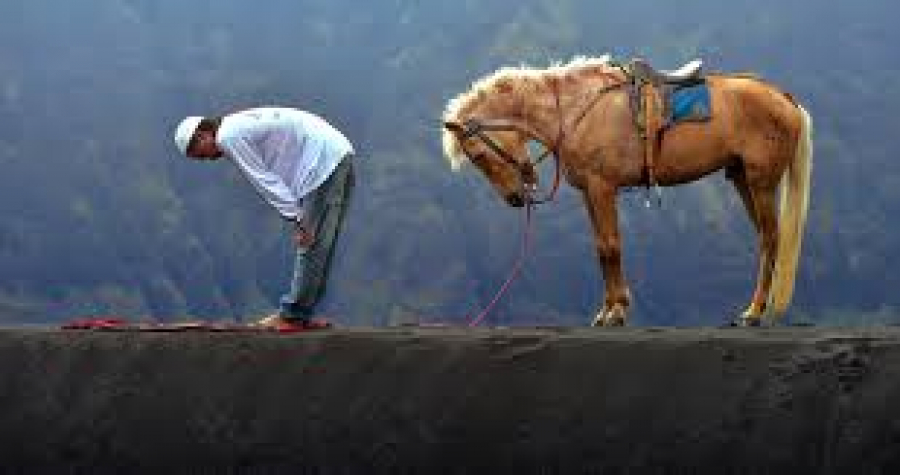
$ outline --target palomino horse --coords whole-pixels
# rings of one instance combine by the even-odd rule
[[[543,69],[505,68],[475,82],[470,90],[450,101],[444,114],[443,148],[455,171],[467,160],[476,166],[511,207],[527,206],[538,177],[528,154],[528,141],[535,140],[553,152],[567,182],[582,193],[594,232],[594,241],[605,283],[605,301],[593,321],[594,326],[624,326],[631,298],[623,267],[616,195],[619,188],[648,185],[648,168],[645,158],[645,142],[636,124],[627,87],[628,73],[604,58],[576,58],[569,63]],[[695,181],[723,168],[740,196],[757,233],[759,242],[757,282],[749,304],[736,323],[757,326],[765,315],[780,316],[786,309],[792,297],[808,203],[812,152],[812,124],[809,114],[790,95],[759,79],[742,75],[713,74],[706,76],[714,115],[707,121],[682,123],[669,128],[656,144],[658,152],[653,164],[654,185],[669,186]]]

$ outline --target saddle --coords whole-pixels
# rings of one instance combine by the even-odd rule
[[[647,187],[654,187],[658,190],[654,166],[656,156],[660,147],[662,133],[669,124],[663,122],[663,118],[668,116],[669,96],[680,87],[698,84],[704,81],[701,60],[694,60],[675,70],[657,70],[644,59],[636,58],[625,64],[623,68],[629,79],[629,98],[636,127],[644,144],[645,178]]]
[[[658,87],[663,84],[688,84],[698,82],[701,78],[702,61],[698,59],[685,64],[677,70],[659,70],[655,69],[646,61],[640,58],[636,58],[630,63],[632,75],[640,78]]]

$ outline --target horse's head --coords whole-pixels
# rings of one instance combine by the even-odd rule
[[[458,168],[461,163],[466,159],[482,172],[498,193],[511,207],[522,207],[529,201],[529,194],[527,190],[537,186],[537,174],[528,157],[527,150],[528,137],[521,131],[512,126],[489,124],[473,120],[462,123],[445,120],[443,138],[445,150],[451,158],[454,168]]]

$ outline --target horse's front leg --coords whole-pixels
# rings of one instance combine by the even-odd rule
[[[605,285],[603,308],[599,310],[593,321],[593,326],[624,326],[627,320],[627,311],[630,304],[630,294],[626,283],[622,264],[621,241],[618,223],[616,192],[615,186],[600,182],[588,187],[584,194],[586,204],[594,232],[594,242]]]

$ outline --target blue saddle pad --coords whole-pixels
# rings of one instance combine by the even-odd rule
[[[666,122],[670,126],[683,121],[701,121],[708,120],[711,116],[711,100],[708,86],[705,82],[700,84],[683,87],[676,90],[669,96],[668,115]]]

